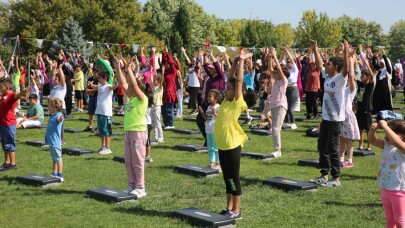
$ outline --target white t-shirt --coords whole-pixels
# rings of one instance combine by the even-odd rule
[[[188,82],[188,86],[191,87],[200,87],[200,84],[197,73],[195,71],[195,67],[190,67],[189,69],[188,80],[189,78]]]
[[[344,100],[345,108],[346,111],[353,111],[353,106],[352,104],[355,97],[357,93],[357,88],[354,89],[352,93],[350,90],[350,87],[346,87],[345,90],[345,96]]]
[[[293,65],[289,70],[290,75],[288,79],[288,84],[290,84],[297,83],[297,82],[299,71],[296,64],[293,64]]]
[[[148,124],[152,124],[151,115],[151,109],[149,106],[147,109],[145,122],[148,126]]]
[[[214,129],[215,122],[216,120],[216,116],[214,116],[212,112],[211,105],[209,105],[206,111],[207,118],[205,122],[205,127],[206,133],[213,133]],[[217,115],[219,110],[220,105],[218,104],[214,105]]]
[[[62,87],[61,85],[58,85],[53,87],[50,93],[50,98],[59,98],[62,102],[62,109],[66,109],[65,100],[64,101],[66,94],[66,86]]]
[[[323,72],[322,74],[325,78],[324,87],[324,92],[322,110],[322,117],[324,120],[336,122],[343,121],[345,120],[345,105],[344,100],[345,88],[347,81],[347,77],[345,77],[340,73],[332,77],[327,74]]]
[[[398,190],[405,191],[405,156],[399,149],[392,145],[387,144],[384,140],[384,148],[381,157],[380,164],[380,168],[377,179],[378,186],[382,189],[383,188],[389,190],[396,191]]]
[[[110,90],[111,85],[109,84],[105,84],[107,85],[98,85],[98,90],[97,105],[96,109],[95,114],[98,114],[108,116],[112,116],[112,102],[113,92],[114,91]]]

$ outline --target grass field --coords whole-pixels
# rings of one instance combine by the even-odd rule
[[[110,204],[84,197],[86,190],[98,187],[109,187],[124,190],[127,186],[127,179],[124,164],[112,161],[113,156],[124,154],[122,137],[112,140],[112,148],[113,154],[104,156],[96,154],[89,156],[63,156],[65,181],[61,186],[45,189],[22,185],[15,182],[15,177],[32,173],[44,175],[51,175],[51,158],[47,149],[28,146],[23,143],[27,140],[44,140],[45,129],[18,130],[17,136],[18,140],[17,158],[18,170],[0,174],[0,227],[190,227],[190,223],[174,218],[172,212],[181,208],[196,207],[217,213],[225,207],[224,184],[221,175],[213,178],[201,179],[173,172],[174,166],[184,164],[208,165],[208,153],[199,154],[172,150],[173,145],[186,143],[203,144],[202,135],[187,136],[168,132],[164,132],[165,142],[152,148],[152,155],[154,162],[146,166],[146,184],[147,196],[133,203]],[[317,139],[304,136],[306,128],[318,125],[316,121],[297,123],[299,129],[282,132],[283,157],[268,161],[262,161],[245,158],[241,159],[242,207],[243,220],[237,222],[238,227],[385,227],[385,219],[376,182],[376,177],[379,165],[380,149],[374,149],[376,157],[354,157],[355,167],[342,170],[341,188],[321,188],[316,192],[287,192],[262,185],[263,179],[279,176],[306,181],[319,175],[319,170],[311,167],[303,167],[296,165],[299,159],[312,158],[317,159]],[[75,147],[96,150],[100,147],[100,140],[91,133],[73,134],[65,133],[66,147]],[[273,147],[271,136],[259,136],[250,134],[247,126],[243,126],[250,138],[243,151],[271,153]],[[67,120],[65,126],[71,128],[84,129],[88,123],[76,120],[86,114],[75,114],[75,120]],[[176,128],[197,129],[195,123],[176,120],[175,124]],[[395,107],[404,107],[399,101],[403,98],[400,93],[395,101]],[[123,133],[123,128],[114,126],[113,131]],[[114,121],[123,121],[123,117],[114,117]],[[304,117],[303,111],[296,117]]]

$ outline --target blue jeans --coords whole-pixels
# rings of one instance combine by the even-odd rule
[[[207,147],[208,151],[209,159],[211,163],[219,163],[219,159],[218,150],[217,146],[214,140],[214,134],[212,133],[208,133],[206,134],[207,138]]]
[[[162,112],[163,122],[165,126],[165,127],[170,126],[174,126],[174,103],[164,103],[162,106]]]
[[[180,118],[183,114],[183,89],[180,89],[176,91],[176,93],[178,101],[176,104],[176,107],[177,111],[176,116],[180,116]]]

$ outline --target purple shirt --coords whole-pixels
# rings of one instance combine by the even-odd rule
[[[209,69],[208,64],[204,64],[203,66],[206,73],[209,77],[205,85],[205,98],[203,102],[202,103],[202,107],[205,111],[209,104],[207,100],[209,91],[212,89],[216,89],[220,91],[220,92],[224,92],[225,90],[225,80],[224,73],[219,64],[216,60],[213,64],[217,74],[216,76],[212,76],[210,73]]]

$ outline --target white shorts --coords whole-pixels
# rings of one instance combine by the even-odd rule
[[[24,129],[30,128],[39,127],[42,125],[40,121],[38,120],[28,120],[21,123],[21,125],[22,125]]]

